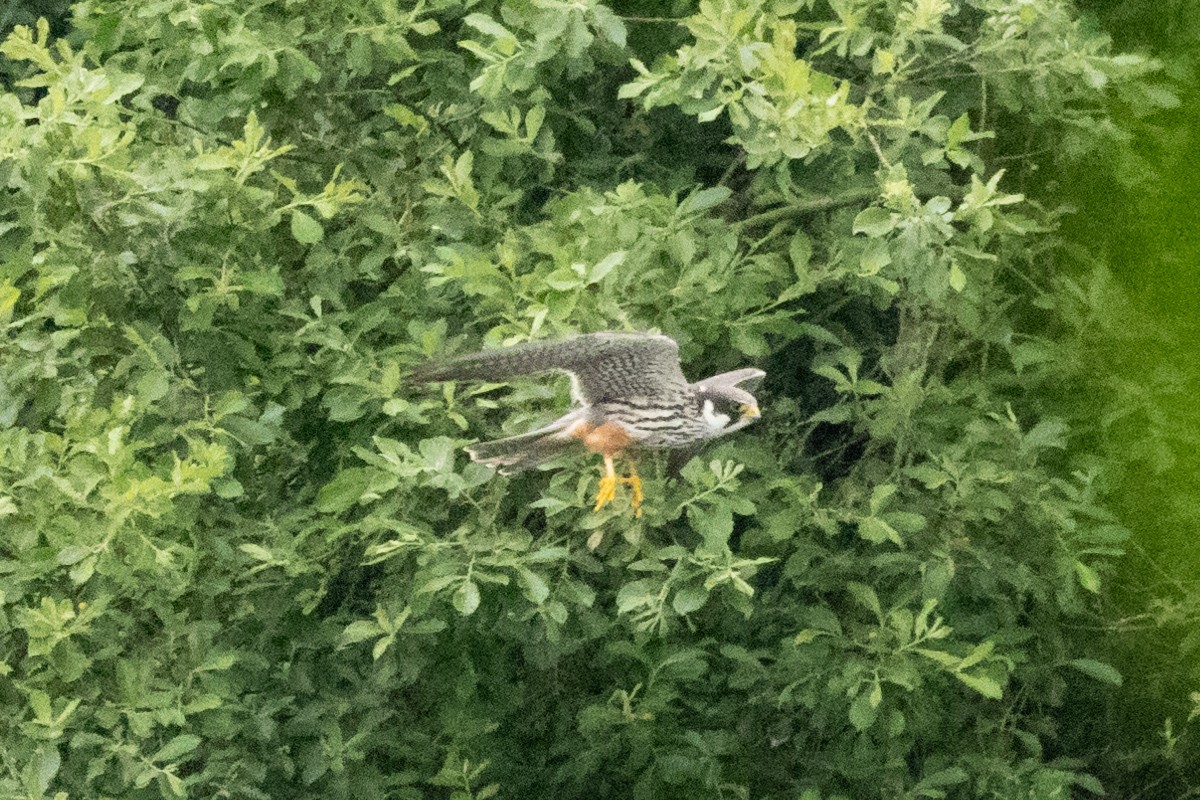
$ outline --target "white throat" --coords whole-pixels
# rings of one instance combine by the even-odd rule
[[[703,404],[702,413],[702,417],[709,427],[714,431],[722,430],[727,426],[731,419],[729,415],[716,413],[712,399],[706,399]]]

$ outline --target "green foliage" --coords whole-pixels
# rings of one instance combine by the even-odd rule
[[[69,40],[21,26],[0,47],[6,73],[22,76],[0,100],[0,689],[0,794],[16,796],[225,797],[1047,797],[1101,791],[1087,764],[1058,753],[1055,722],[1072,678],[1119,684],[1121,675],[1070,634],[1070,620],[1092,608],[1126,534],[1104,506],[1105,471],[1089,455],[1091,421],[1048,412],[1035,389],[1072,368],[1035,334],[1048,329],[1082,342],[1088,328],[1052,233],[1055,217],[1017,191],[1037,164],[1007,155],[1008,138],[1067,160],[1120,137],[1110,104],[1169,105],[1149,59],[1115,54],[1058,0],[703,2],[676,20],[638,17],[596,2],[462,3],[82,0]],[[768,370],[762,423],[693,460],[676,480],[646,457],[644,515],[618,503],[592,513],[596,474],[581,462],[508,480],[466,460],[461,445],[542,422],[566,402],[565,386],[417,386],[405,370],[429,356],[586,330],[656,328],[677,337],[691,377],[755,362]]]

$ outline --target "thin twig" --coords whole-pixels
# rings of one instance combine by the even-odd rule
[[[662,17],[643,17],[618,15],[619,19],[625,21],[636,22],[659,23],[669,22],[676,23],[682,23],[691,17],[672,18]]]
[[[792,204],[765,211],[742,220],[734,225],[737,229],[779,221],[790,217],[816,213],[844,206],[851,205],[876,197],[879,189],[872,187],[864,188],[851,190],[839,195],[825,196],[797,202]]]
[[[890,161],[883,152],[877,140],[873,134],[869,129],[865,129],[865,133],[881,163],[886,167],[890,168],[892,166]]]
[[[736,158],[732,160],[718,181],[716,185],[721,186],[726,185],[729,180],[736,169],[744,163],[746,155],[744,150],[740,150]]]

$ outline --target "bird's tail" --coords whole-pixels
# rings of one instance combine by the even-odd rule
[[[559,433],[546,433],[543,429],[525,434],[471,445],[466,448],[473,461],[498,468],[501,474],[511,475],[536,466],[568,452],[578,443],[576,439],[564,436]]]
[[[469,445],[466,449],[473,461],[498,468],[501,474],[510,475],[536,466],[568,452],[579,443],[569,432],[574,424],[584,418],[584,410],[576,410],[539,429],[520,435]]]

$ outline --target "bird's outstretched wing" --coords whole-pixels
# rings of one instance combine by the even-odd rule
[[[554,342],[536,342],[476,353],[445,361],[428,363],[415,369],[411,377],[417,381],[477,380],[500,381],[519,376],[555,370],[572,374],[580,398],[588,404],[612,400],[651,400],[661,397],[674,397],[687,390],[688,384],[680,368],[677,342],[663,335],[635,333],[593,333]]]

